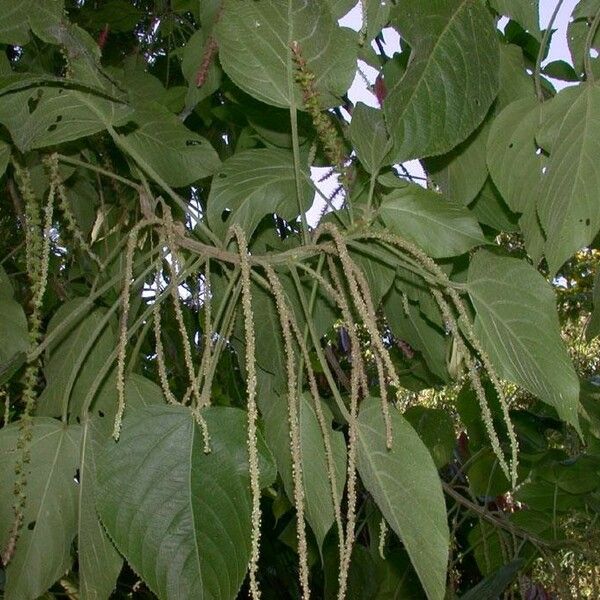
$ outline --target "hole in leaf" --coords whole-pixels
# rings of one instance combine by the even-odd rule
[[[35,96],[31,96],[28,100],[27,105],[28,103],[28,107],[29,115],[33,113],[37,107],[41,99],[42,95],[42,91],[38,90]]]
[[[598,58],[599,54],[599,51],[595,48],[590,48],[590,57],[594,58],[594,59]]]
[[[186,140],[186,146],[199,146],[202,144],[201,141],[197,140]]]
[[[511,142],[508,147],[511,149],[514,147],[514,143],[512,142]]]
[[[103,411],[99,410],[98,412],[98,416],[102,418],[106,415],[105,414]]]
[[[77,468],[74,477],[74,482],[77,484],[81,483],[80,482],[80,472],[79,468]]]
[[[79,425],[80,421],[80,417],[76,417],[76,421]]]
[[[587,218],[585,222],[585,225],[588,226],[589,226],[591,222],[589,218]]]
[[[51,125],[50,125],[47,130],[48,132],[52,132],[56,130],[57,128],[57,124],[55,123]]]
[[[227,209],[225,209],[221,215],[221,218],[223,222],[226,222],[229,217],[229,216],[231,213],[231,211]]]
[[[31,531],[35,528],[36,522],[35,520],[28,523],[27,528],[30,532]]]

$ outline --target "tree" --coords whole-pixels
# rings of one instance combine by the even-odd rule
[[[599,593],[598,520],[600,481],[600,404],[588,347],[578,350],[578,374],[568,352],[585,319],[589,341],[598,329],[598,285],[589,285],[597,262],[600,88],[596,82],[599,2],[579,2],[569,28],[574,67],[558,62],[541,67],[553,30],[538,31],[537,1],[362,2],[363,28],[358,34],[337,25],[354,0],[2,1],[0,9],[0,171],[2,175],[0,257],[0,389],[7,405],[0,434],[0,581],[6,600],[61,596],[192,598],[489,598],[554,590],[564,597]],[[377,109],[347,99],[358,58],[377,69]],[[326,166],[340,187],[328,198],[309,176],[311,166]],[[401,34],[400,53],[385,55],[381,30],[390,25]],[[427,186],[418,185],[404,166],[418,158],[427,172]],[[317,224],[305,218],[316,191],[327,209]],[[578,84],[557,94],[547,76],[566,78]],[[559,321],[554,287],[567,281]],[[499,16],[511,18],[503,33],[496,28]],[[575,555],[576,570],[563,566]]]

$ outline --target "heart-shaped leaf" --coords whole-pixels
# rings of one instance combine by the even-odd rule
[[[211,438],[211,453],[205,454],[201,431],[187,407],[148,406],[127,410],[119,443],[110,442],[99,459],[98,470],[97,505],[102,521],[118,549],[154,592],[164,600],[184,598],[212,598],[226,600],[235,597],[244,579],[250,554],[251,506],[246,439],[246,415],[242,410],[222,407],[207,408],[204,412]],[[259,446],[264,485],[271,484],[275,475],[270,455],[263,442]]]

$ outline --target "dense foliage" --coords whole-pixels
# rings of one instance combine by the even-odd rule
[[[600,329],[597,235],[600,228],[600,1],[580,0],[568,30],[573,62],[543,63],[553,30],[539,31],[537,0],[361,0],[362,28],[358,33],[337,25],[356,0],[0,0],[0,393],[6,406],[0,431],[0,591],[7,600],[65,597],[87,599],[392,598],[600,597],[600,396],[596,339]],[[351,104],[347,96],[359,60],[378,71],[373,91],[380,108]],[[337,187],[330,196],[311,179],[311,167],[325,167]],[[400,52],[387,52],[382,29],[389,27],[400,33]],[[428,180],[416,183],[405,164],[420,159]],[[305,218],[315,196],[325,208],[318,223]],[[575,85],[556,93],[548,77],[567,79]]]

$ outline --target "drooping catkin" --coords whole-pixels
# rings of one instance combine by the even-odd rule
[[[385,561],[385,547],[388,530],[387,522],[384,517],[381,517],[380,524],[379,537],[378,548],[379,556]]]
[[[127,338],[131,287],[133,276],[133,267],[134,257],[140,231],[149,224],[147,220],[142,220],[135,225],[130,231],[128,235],[126,250],[123,285],[121,296],[122,307],[121,311],[119,329],[119,335],[117,353],[117,368],[116,385],[118,401],[113,430],[113,437],[118,440],[120,433],[125,406],[125,368],[127,349]]]
[[[478,370],[469,350],[464,342],[457,322],[447,302],[439,290],[432,290],[432,293],[439,307],[446,324],[453,336],[459,351],[464,358],[467,369],[467,375],[474,391],[482,412],[482,417],[493,450],[503,471],[509,480],[511,479],[511,471],[506,461],[503,453],[498,435],[495,429],[492,416]]]
[[[297,513],[297,535],[300,577],[303,600],[310,598],[308,555],[305,522],[305,494],[303,476],[302,453],[300,427],[300,408],[296,376],[296,362],[291,325],[291,314],[285,299],[285,293],[279,280],[273,268],[267,264],[265,270],[276,305],[282,331],[286,360],[286,367],[288,402],[289,441],[292,460],[292,474],[294,486],[294,502]]]
[[[387,381],[383,367],[385,364],[387,375],[398,392],[400,388],[400,384],[391,358],[383,343],[377,327],[376,317],[368,286],[362,274],[350,256],[345,243],[339,231],[331,224],[324,224],[318,229],[329,233],[334,240],[347,284],[356,309],[364,324],[369,334],[374,352],[373,352],[380,382],[381,404],[385,427],[387,448],[391,449],[393,442],[393,433],[387,398]]]
[[[252,499],[252,515],[251,552],[249,564],[250,594],[253,600],[258,600],[261,595],[257,579],[258,564],[260,549],[260,535],[261,521],[259,467],[257,437],[257,428],[258,412],[256,400],[256,392],[257,384],[255,354],[255,338],[254,315],[252,307],[251,278],[251,270],[246,238],[242,229],[237,225],[230,228],[230,233],[236,239],[240,258],[241,278],[242,307],[244,318],[245,344],[245,360],[247,388],[248,436],[247,440],[249,461],[250,482]]]
[[[26,260],[31,291],[31,309],[28,317],[29,325],[29,342],[32,349],[39,343],[41,333],[43,300],[47,284],[55,192],[55,186],[51,183],[44,212],[44,221],[42,230],[39,203],[32,189],[29,172],[15,163],[15,170],[20,191],[24,201],[26,221],[25,226]],[[37,398],[37,383],[39,372],[39,359],[28,359],[23,378],[22,400],[25,405],[19,423],[19,431],[17,441],[17,456],[15,464],[15,478],[13,490],[13,511],[14,517],[6,544],[0,555],[3,566],[8,565],[14,554],[23,524],[25,507],[27,502],[27,468],[31,460],[31,445],[33,434],[33,422],[32,418]],[[4,423],[9,422],[8,400]]]
[[[160,263],[157,267],[154,284],[155,290],[155,298],[152,306],[153,320],[153,326],[155,341],[155,349],[159,379],[163,393],[168,403],[173,404],[179,404],[170,389],[164,353],[164,348],[162,342],[162,322],[160,301],[159,298],[161,286],[161,276]]]
[[[504,422],[507,428],[511,450],[511,459],[510,480],[513,487],[516,487],[518,476],[518,442],[512,421],[510,417],[508,403],[494,367],[491,362],[480,341],[476,336],[464,304],[454,289],[447,290],[458,312],[461,324],[469,341],[478,354],[498,397]]]
[[[357,494],[357,478],[356,457],[358,437],[358,403],[361,387],[366,395],[367,394],[365,369],[356,325],[352,317],[349,303],[344,294],[344,288],[332,258],[328,256],[328,265],[331,276],[335,284],[334,292],[338,297],[344,321],[349,333],[351,352],[350,403],[350,414],[348,432],[347,496],[347,511],[345,541],[345,546],[338,575],[338,600],[343,600],[346,594],[349,570],[355,534]]]

